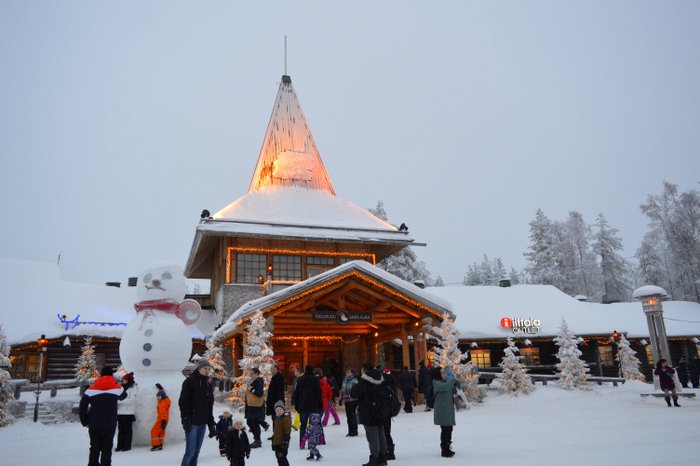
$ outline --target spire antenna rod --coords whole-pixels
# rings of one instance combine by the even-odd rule
[[[285,34],[284,39],[284,75],[287,75],[287,37]]]

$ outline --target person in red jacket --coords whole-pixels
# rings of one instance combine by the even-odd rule
[[[335,403],[333,389],[320,368],[314,369],[314,374],[319,377],[319,380],[321,389],[322,401],[324,413],[322,423],[323,427],[327,426],[329,415],[332,415],[334,419],[334,425],[340,425],[340,419],[335,408]]]
[[[111,459],[113,440],[117,424],[117,409],[118,401],[126,398],[126,392],[113,376],[113,369],[106,365],[101,371],[101,377],[95,379],[93,384],[86,390],[80,402],[79,413],[81,424],[89,429],[90,446],[88,466],[111,466]]]
[[[152,446],[151,451],[158,451],[163,449],[166,427],[169,420],[169,413],[171,401],[160,384],[155,384],[159,391],[156,393],[157,403],[157,415],[156,420],[151,430],[151,442]]]

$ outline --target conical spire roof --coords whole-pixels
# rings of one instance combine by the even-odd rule
[[[248,189],[249,193],[268,186],[292,186],[322,191],[335,195],[331,180],[326,170],[289,76],[283,75],[281,81],[254,174]]]

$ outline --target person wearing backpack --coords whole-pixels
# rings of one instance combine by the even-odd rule
[[[456,453],[450,449],[453,427],[456,424],[455,419],[455,409],[453,397],[453,392],[459,387],[450,368],[433,368],[434,418],[434,424],[439,425],[441,429],[440,444],[442,457],[452,457]]]
[[[370,459],[362,466],[382,466],[387,465],[386,460],[386,452],[387,448],[383,425],[384,421],[383,415],[380,411],[384,408],[378,404],[375,395],[376,388],[381,386],[383,381],[382,373],[377,369],[373,369],[370,364],[364,363],[361,369],[362,373],[358,383],[351,388],[350,396],[358,401],[358,405],[359,423],[363,425],[365,430],[370,452]]]

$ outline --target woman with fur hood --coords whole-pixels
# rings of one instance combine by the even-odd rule
[[[381,386],[383,382],[382,374],[380,370],[372,368],[371,364],[365,363],[361,369],[362,373],[358,383],[351,388],[350,396],[358,401],[358,407],[359,423],[364,426],[367,439],[370,451],[370,459],[362,466],[378,466],[387,464],[386,457],[387,445],[383,427],[384,419],[376,419],[372,411],[372,403],[376,387]]]

